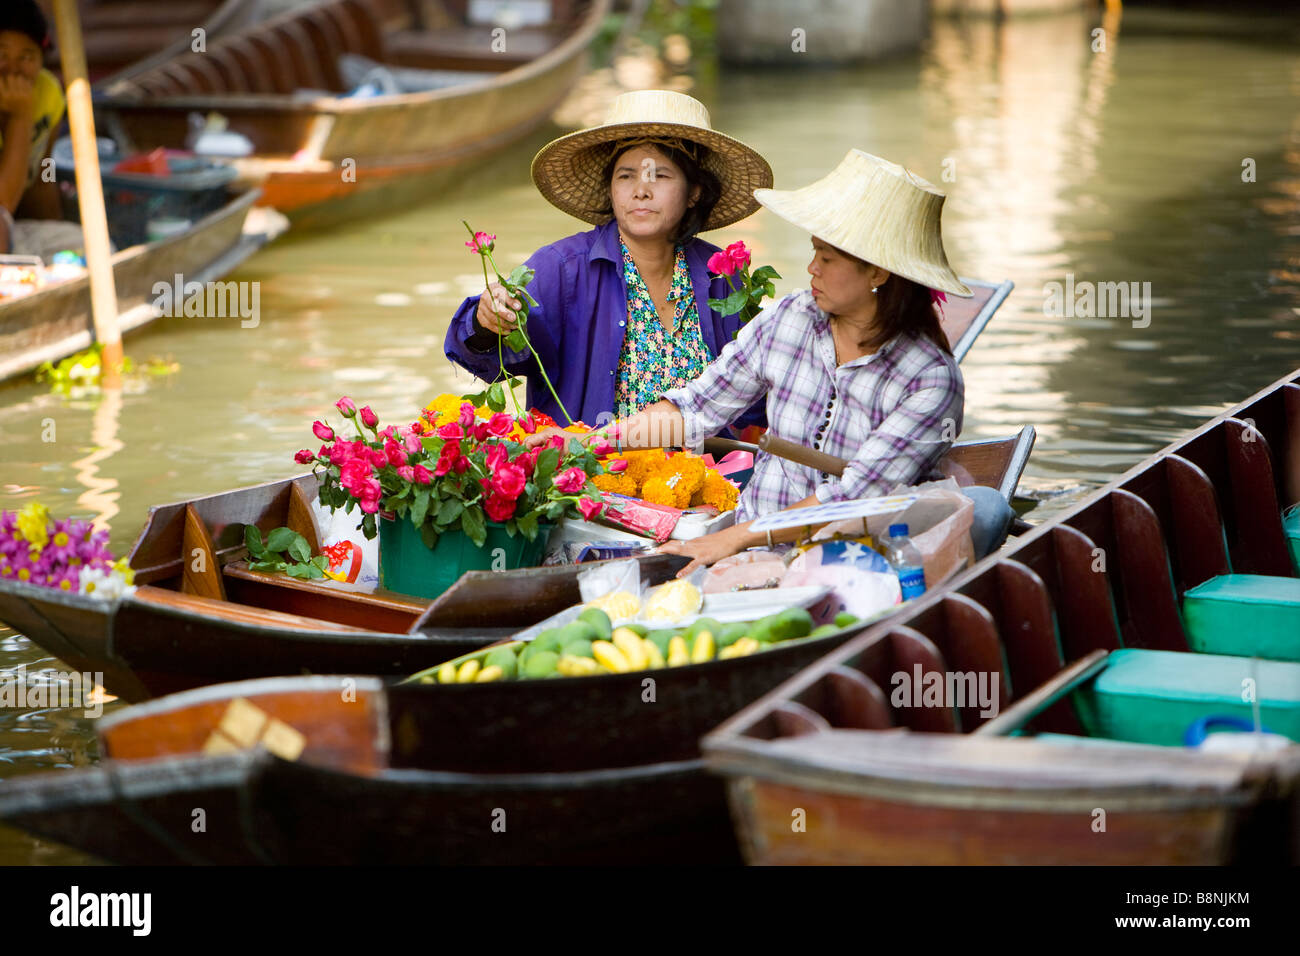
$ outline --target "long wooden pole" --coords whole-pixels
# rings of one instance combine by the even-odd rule
[[[91,293],[95,338],[102,346],[102,387],[120,387],[119,369],[123,358],[116,293],[99,162],[90,86],[76,0],[53,0],[75,163],[75,174]]]

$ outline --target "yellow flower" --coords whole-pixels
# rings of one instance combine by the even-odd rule
[[[637,484],[624,472],[623,474],[604,474],[593,476],[592,480],[596,487],[603,492],[617,493],[631,497],[636,497],[638,492]]]
[[[435,416],[435,426],[441,426],[458,420],[463,399],[459,396],[445,393],[439,395],[425,407],[426,411]]]
[[[40,550],[48,541],[48,525],[50,518],[50,512],[38,502],[32,502],[17,513],[16,525],[19,536],[25,539],[33,546],[33,550]]]
[[[735,486],[727,479],[711,469],[704,479],[702,487],[695,497],[694,503],[713,506],[721,512],[733,510],[737,505],[738,492]]]
[[[681,509],[689,508],[691,493],[685,489],[685,485],[680,476],[654,476],[647,480],[642,488],[641,497],[645,501]]]
[[[129,586],[134,584],[134,571],[129,565],[127,557],[122,557],[113,563],[112,568],[121,574],[125,582]]]

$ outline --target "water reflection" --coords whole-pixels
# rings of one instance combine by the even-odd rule
[[[118,481],[112,476],[99,477],[101,464],[123,448],[124,444],[118,437],[119,419],[123,404],[122,390],[115,388],[105,389],[93,413],[91,438],[94,447],[92,453],[70,464],[76,471],[76,480],[88,489],[77,498],[77,505],[94,512],[93,524],[96,529],[107,529],[111,520],[118,512]]]

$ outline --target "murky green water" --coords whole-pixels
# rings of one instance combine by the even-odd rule
[[[1080,15],[1008,23],[936,24],[924,54],[865,70],[709,71],[695,92],[709,103],[716,125],[764,152],[780,187],[796,187],[823,175],[853,146],[905,164],[949,191],[944,223],[949,258],[962,275],[1013,280],[1017,288],[963,364],[967,385],[966,437],[999,435],[1033,423],[1039,439],[1021,489],[1046,496],[1036,516],[1049,516],[1213,414],[1300,364],[1300,36],[1295,21],[1132,11],[1102,53],[1090,50],[1093,20]],[[527,178],[528,161],[554,128],[511,150],[453,189],[399,215],[322,234],[293,236],[262,252],[234,278],[260,283],[261,324],[244,330],[236,320],[166,320],[127,340],[127,354],[171,356],[183,371],[119,399],[67,400],[28,383],[0,389],[0,509],[38,498],[58,514],[108,515],[116,551],[128,549],[149,505],[294,474],[293,450],[311,444],[309,426],[342,393],[371,404],[384,418],[408,416],[433,394],[470,385],[443,357],[441,343],[448,318],[461,297],[482,288],[476,258],[465,251],[460,220],[498,234],[499,262],[512,264],[578,225],[540,200]],[[0,711],[0,778],[93,760],[91,726],[76,711]],[[1151,283],[1150,325],[1124,318],[1045,317],[1045,283],[1066,281]],[[711,237],[715,242],[743,239],[785,276],[782,291],[806,284],[807,237],[764,212]],[[82,858],[0,827],[0,862],[73,862]],[[0,631],[0,668],[60,666],[23,637]],[[55,442],[41,440],[47,418],[55,422]],[[1244,161],[1253,160],[1255,182],[1243,182]]]

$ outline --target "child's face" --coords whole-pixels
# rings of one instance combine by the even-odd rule
[[[42,67],[42,53],[40,47],[25,34],[14,31],[0,31],[0,75],[20,75],[34,81]]]

